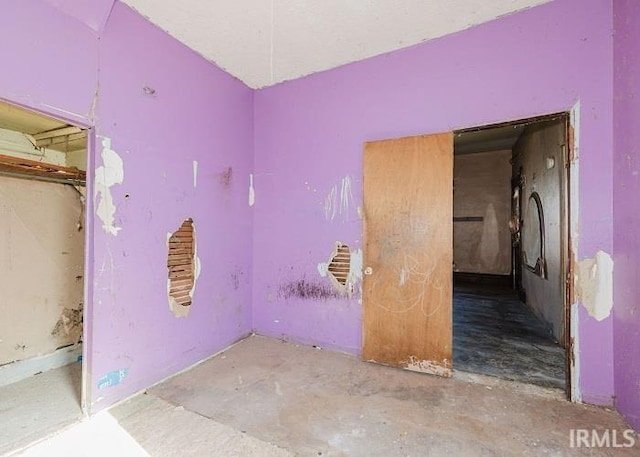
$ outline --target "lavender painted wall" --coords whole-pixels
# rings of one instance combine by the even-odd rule
[[[337,240],[345,243],[353,249],[361,247],[362,224],[356,209],[362,202],[362,145],[364,141],[430,133],[568,110],[580,101],[580,177],[579,258],[591,257],[599,250],[613,252],[612,207],[613,130],[612,125],[612,4],[608,1],[558,0],[451,36],[255,92],[255,169],[256,201],[254,221],[254,282],[253,311],[254,325],[259,333],[342,350],[357,355],[361,346],[361,308],[358,291],[352,299],[331,297],[331,283],[317,273],[317,263],[326,262]],[[597,323],[582,308],[579,315],[581,388],[585,401],[606,404],[612,403],[613,387],[612,318]],[[335,184],[339,199],[344,176],[351,178],[353,200],[346,196],[347,206],[330,221],[325,215],[326,198]]]
[[[98,52],[98,35],[73,17],[66,15],[42,0],[0,0],[0,57],[2,64],[0,75],[0,98],[54,115],[58,117],[88,125],[92,123],[90,114],[92,101],[97,84]]]
[[[113,188],[118,236],[106,235],[97,219],[89,245],[88,318],[96,322],[85,343],[90,350],[90,398],[94,412],[228,345],[253,327],[261,332],[358,354],[361,342],[361,313],[358,290],[351,299],[333,298],[328,280],[319,276],[316,264],[327,261],[336,240],[360,248],[362,227],[357,210],[361,200],[362,141],[441,131],[567,110],[580,101],[580,217],[579,258],[592,257],[598,249],[611,252],[614,246],[612,199],[616,204],[615,253],[637,250],[637,240],[623,229],[631,212],[619,186],[613,189],[613,76],[612,2],[561,0],[428,43],[260,91],[253,92],[178,43],[120,3],[102,0],[89,6],[77,0],[0,0],[0,59],[0,98],[97,129],[96,165],[100,165],[101,139],[107,136],[124,161],[124,183]],[[616,262],[616,390],[619,408],[636,424],[638,364],[632,349],[638,343],[636,301],[637,257],[625,256]],[[194,218],[202,267],[190,316],[176,320],[166,302],[165,236],[189,216]],[[581,341],[581,387],[586,401],[608,404],[614,391],[612,318],[598,323],[581,310],[579,318]],[[618,34],[615,62],[626,62],[616,74],[616,136],[615,177],[628,186],[637,186],[637,179],[627,167],[625,148],[633,159],[632,123],[639,115],[627,96],[636,88],[637,63],[624,59],[637,36]],[[253,209],[255,275],[252,271],[252,214],[247,205],[248,174],[255,169],[256,205]],[[326,215],[327,196],[334,187],[345,199],[331,220]],[[128,374],[117,386],[97,389],[99,379],[120,368]],[[620,1],[617,25],[630,33],[620,18],[638,12],[632,0]],[[199,163],[197,187],[193,188],[193,160]],[[233,171],[228,186],[223,175],[230,166]],[[255,287],[251,316],[251,281]]]
[[[636,199],[640,192],[640,132],[637,127],[640,122],[640,62],[638,58],[640,51],[640,3],[636,0],[614,0],[614,60],[615,64],[614,77],[614,255],[615,262],[614,279],[614,341],[616,406],[636,429],[640,431],[640,283],[640,239],[637,228],[640,224],[640,209]]]
[[[253,166],[253,91],[191,51],[117,1],[101,34],[94,20],[108,13],[107,2],[93,2],[93,8],[77,8],[77,0],[4,0],[0,2],[0,57],[4,65],[0,77],[0,98],[90,126],[96,129],[95,166],[101,166],[102,138],[107,137],[124,162],[124,182],[111,188],[116,207],[115,224],[122,228],[116,236],[104,232],[101,221],[95,217],[89,255],[86,351],[89,363],[89,400],[94,412],[212,354],[247,334],[251,328],[251,313],[252,213],[247,203],[248,175]],[[186,318],[175,318],[167,303],[166,233],[176,230],[185,218],[194,218],[202,267],[190,313]],[[198,161],[197,187],[194,187],[193,160]],[[113,379],[118,384],[98,388],[104,379]],[[153,95],[144,92],[145,86],[156,91]]]
[[[97,135],[112,138],[112,146],[124,160],[124,183],[112,189],[117,203],[116,224],[123,228],[115,237],[95,228],[95,271],[93,357],[93,386],[112,370],[129,369],[129,375],[119,386],[92,391],[93,401],[103,396],[105,404],[124,397],[227,346],[251,330],[250,296],[252,215],[247,202],[249,173],[253,166],[253,92],[242,83],[218,69],[119,2],[115,5],[100,41],[100,82],[97,112]],[[178,319],[169,311],[167,302],[166,233],[175,231],[185,218],[193,218],[197,236],[197,247],[202,266],[189,316]],[[198,161],[197,184],[194,188],[193,160]]]

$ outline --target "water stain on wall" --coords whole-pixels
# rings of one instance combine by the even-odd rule
[[[98,166],[95,171],[94,190],[94,197],[96,201],[96,214],[102,222],[102,226],[105,232],[115,236],[121,228],[115,225],[115,218],[116,206],[111,191],[112,186],[123,183],[124,175],[123,161],[116,151],[112,149],[111,139],[103,136],[102,141],[102,149],[101,153],[102,165]]]
[[[233,168],[231,167],[227,167],[221,174],[220,172],[219,181],[219,182],[224,189],[228,189],[231,187],[233,179]]]
[[[324,283],[311,282],[304,277],[303,278],[280,285],[278,292],[278,297],[284,299],[296,298],[308,300],[327,300],[331,299],[342,298],[342,294],[338,291]]]

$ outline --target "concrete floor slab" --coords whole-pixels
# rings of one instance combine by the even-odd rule
[[[0,429],[0,455],[4,454],[46,437],[50,434],[78,421],[82,416],[80,404],[81,374],[81,363],[74,363],[69,365],[40,374],[0,388],[0,420],[2,425]]]
[[[222,456],[412,456],[640,456],[640,439],[634,433],[635,447],[571,448],[571,430],[595,430],[617,435],[617,441],[608,444],[624,445],[623,434],[629,428],[615,411],[572,403],[562,399],[557,390],[477,375],[455,373],[451,380],[363,362],[351,356],[255,336],[127,401],[63,431],[16,454],[21,457],[63,456],[67,457],[124,455],[133,457]]]
[[[571,449],[570,444],[571,429],[615,430],[620,438],[628,427],[617,413],[606,409],[571,403],[531,390],[523,391],[520,384],[498,380],[491,386],[452,379],[445,379],[362,362],[354,357],[259,337],[251,337],[222,354],[151,389],[150,394],[292,452],[298,455],[372,456],[481,455],[488,456],[559,455],[602,455],[640,455],[640,439],[634,448]]]

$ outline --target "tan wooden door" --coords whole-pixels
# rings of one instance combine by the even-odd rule
[[[452,366],[452,280],[453,132],[420,136],[366,143],[364,153],[364,240],[363,321],[363,360],[449,377]]]

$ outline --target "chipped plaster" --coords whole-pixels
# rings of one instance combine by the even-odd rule
[[[249,176],[249,194],[248,198],[249,206],[253,207],[255,203],[255,196],[254,179],[254,175],[252,172]]]
[[[614,264],[613,260],[609,254],[599,250],[594,257],[585,259],[578,263],[576,271],[576,293],[582,304],[587,311],[589,315],[599,321],[603,320],[610,316],[613,304],[613,272]]]
[[[124,170],[123,161],[116,151],[112,149],[112,143],[110,138],[102,137],[102,152],[101,150],[102,165],[96,168],[95,172],[94,189],[94,197],[96,201],[96,214],[102,222],[102,228],[108,233],[115,236],[121,228],[115,225],[115,217],[116,207],[111,190],[112,186],[123,183],[124,175]]]
[[[189,296],[193,299],[194,292],[196,288],[197,282],[201,272],[201,261],[198,255],[197,248],[197,236],[195,223],[192,223],[193,237],[194,261],[194,276],[193,285],[189,292]],[[189,313],[191,306],[185,306],[178,304],[174,297],[170,296],[171,286],[171,279],[167,277],[167,293],[169,308],[177,318],[186,317]],[[172,232],[167,232],[166,243],[167,249],[169,249],[169,241],[173,234]]]

